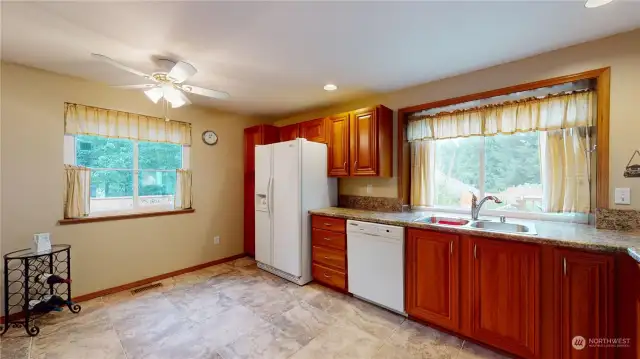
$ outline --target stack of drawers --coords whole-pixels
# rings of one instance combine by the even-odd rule
[[[346,221],[342,219],[312,215],[312,275],[316,281],[342,291],[347,291],[347,280],[346,233]]]

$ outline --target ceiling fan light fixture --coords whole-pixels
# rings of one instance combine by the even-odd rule
[[[602,6],[607,4],[613,1],[614,0],[587,0],[585,4],[585,7],[588,8],[594,8]]]
[[[333,91],[337,90],[338,87],[334,84],[326,84],[323,88],[325,89],[323,90],[329,91]]]
[[[156,87],[145,91],[144,92],[147,97],[155,103],[157,104],[159,100],[163,97],[163,89],[159,88]]]

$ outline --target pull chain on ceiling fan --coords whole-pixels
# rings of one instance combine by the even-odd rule
[[[126,71],[154,82],[150,84],[112,86],[116,88],[138,90],[144,90],[145,95],[156,104],[161,99],[163,99],[167,108],[167,103],[171,104],[171,108],[175,108],[192,103],[184,93],[189,93],[201,96],[218,99],[227,99],[230,95],[225,92],[189,85],[182,84],[187,80],[197,73],[197,69],[189,63],[182,61],[175,62],[170,60],[163,59],[158,61],[167,68],[172,67],[169,72],[161,71],[152,73],[150,75],[127,66],[116,61],[106,56],[93,53],[92,57],[118,68]],[[165,118],[166,116],[166,108],[165,109]]]

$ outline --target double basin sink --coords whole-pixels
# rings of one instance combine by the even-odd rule
[[[451,217],[427,216],[414,220],[414,222],[425,223],[447,226],[469,228],[488,231],[508,233],[526,234],[533,235],[537,234],[533,225],[528,225],[486,220],[469,220]]]

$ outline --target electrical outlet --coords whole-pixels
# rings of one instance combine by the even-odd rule
[[[369,184],[366,186],[366,190],[367,194],[371,194],[372,192],[373,187],[371,186],[373,185]]]
[[[214,244],[220,244],[220,236],[215,236],[214,239]]]

